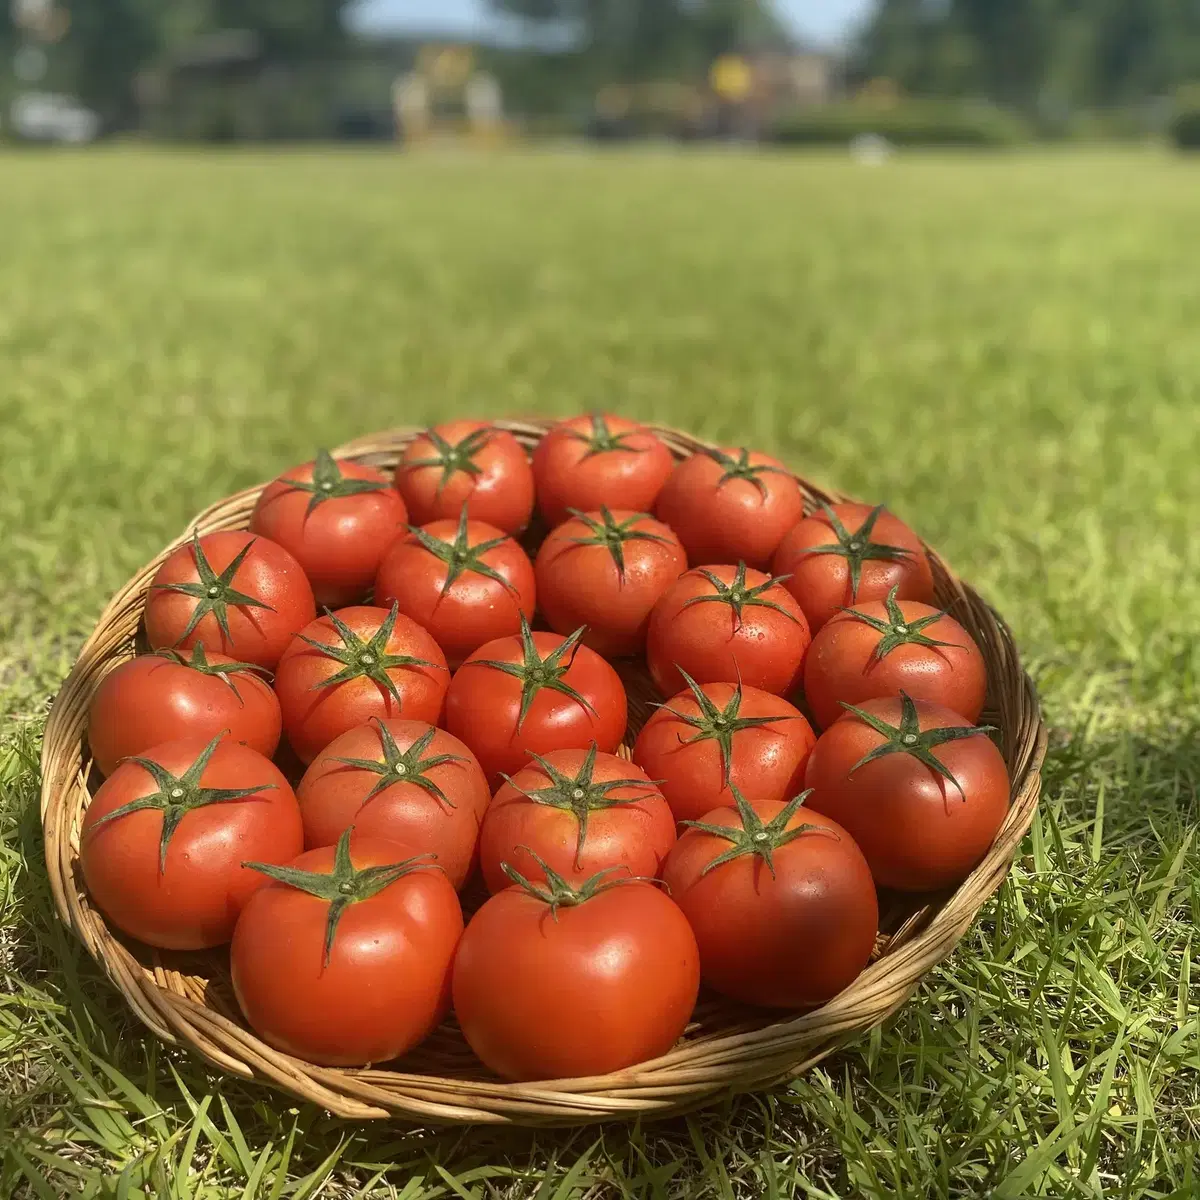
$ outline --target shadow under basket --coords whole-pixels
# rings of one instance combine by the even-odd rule
[[[994,726],[1012,781],[1009,814],[984,860],[956,890],[935,897],[882,897],[883,927],[871,964],[846,990],[820,1008],[796,1015],[751,1011],[704,993],[683,1039],[665,1056],[610,1075],[524,1084],[500,1082],[477,1062],[451,1019],[400,1062],[367,1070],[318,1067],[272,1049],[244,1025],[231,992],[226,950],[186,956],[157,952],[116,935],[88,898],[79,867],[79,830],[96,778],[85,746],[88,705],[106,672],[133,656],[148,585],[163,560],[191,536],[191,527],[124,586],[109,603],[52,706],[43,742],[41,808],[49,877],[58,911],[141,1019],[160,1039],[192,1049],[217,1067],[242,1078],[261,1080],[348,1119],[393,1118],[424,1124],[578,1125],[604,1120],[671,1115],[712,1103],[728,1092],[765,1087],[806,1071],[848,1040],[881,1023],[911,997],[925,973],[948,956],[1003,879],[1034,816],[1047,740],[1035,689],[1020,664],[1010,632],[999,616],[929,551],[938,602],[970,632],[985,658],[989,684],[984,720]],[[354,440],[334,455],[392,468],[419,430],[403,429]],[[245,528],[261,488],[251,488],[206,509],[192,524],[201,533]],[[629,747],[657,697],[642,663],[620,664],[630,699]],[[550,421],[497,421],[531,449],[550,426]],[[655,429],[678,459],[706,446],[676,430]],[[799,480],[809,511],[821,502],[846,499]]]

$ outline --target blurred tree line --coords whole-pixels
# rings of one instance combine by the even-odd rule
[[[1028,112],[1051,122],[1075,109],[1127,106],[1172,93],[1180,85],[1200,78],[1200,2],[1196,0],[881,0],[857,47],[854,65],[861,77],[888,77],[907,92],[926,96],[980,97]]]

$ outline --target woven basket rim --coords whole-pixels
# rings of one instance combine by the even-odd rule
[[[48,874],[57,911],[148,1028],[167,1042],[187,1045],[217,1067],[245,1079],[260,1079],[348,1119],[395,1117],[427,1124],[579,1125],[609,1119],[674,1115],[715,1101],[729,1091],[767,1086],[806,1071],[849,1039],[881,1023],[908,1000],[926,973],[948,956],[1005,877],[1036,810],[1047,738],[1034,685],[1023,669],[1011,634],[1004,620],[927,547],[940,602],[975,638],[988,664],[991,723],[998,725],[1012,784],[1010,809],[987,856],[960,886],[920,907],[892,934],[883,953],[846,990],[818,1009],[796,1015],[740,1012],[720,1031],[682,1042],[663,1057],[608,1076],[521,1084],[416,1071],[320,1068],[274,1050],[249,1031],[203,975],[185,974],[156,953],[138,955],[109,929],[84,890],[77,864],[79,824],[90,797],[84,733],[89,702],[105,673],[130,657],[149,581],[167,556],[198,532],[244,527],[264,482],[213,504],[112,596],[50,709],[43,741],[41,809]],[[352,440],[334,451],[336,456],[391,466],[420,428],[405,427]],[[668,426],[651,425],[678,459],[712,445]],[[492,422],[530,446],[555,422],[535,418]],[[797,475],[807,505],[850,499]]]

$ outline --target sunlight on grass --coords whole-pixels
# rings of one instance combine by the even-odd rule
[[[6,486],[0,490],[0,710],[9,721],[0,748],[0,1196],[243,1197],[538,1197],[1194,1197],[1200,1193],[1200,883],[1196,789],[1200,771],[1200,538],[1200,340],[1195,335],[1200,169],[1156,155],[914,156],[869,173],[830,157],[603,155],[405,158],[382,154],[189,156],[107,152],[5,157],[0,222],[21,234],[0,259],[0,423]],[[35,758],[44,708],[108,595],[206,504],[363,431],[463,414],[565,413],[598,404],[777,454],[814,478],[896,507],[993,601],[1011,624],[1042,692],[1052,732],[1044,805],[1009,880],[954,955],[896,1018],[790,1086],[670,1122],[564,1133],[358,1128],[222,1075],[147,1036],[53,913],[41,860]]]

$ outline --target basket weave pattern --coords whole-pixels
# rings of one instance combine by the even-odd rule
[[[999,617],[930,550],[938,600],[975,638],[987,664],[989,687],[984,720],[1000,728],[999,742],[1012,779],[1011,808],[987,857],[952,894],[883,904],[883,928],[872,963],[848,989],[820,1008],[800,1015],[760,1013],[704,995],[683,1040],[664,1057],[609,1076],[512,1085],[495,1079],[475,1060],[452,1020],[392,1069],[342,1069],[317,1067],[270,1048],[243,1024],[232,995],[224,952],[184,956],[149,950],[114,933],[89,901],[78,865],[79,829],[96,780],[85,742],[87,706],[106,672],[132,656],[149,583],[165,558],[192,536],[190,528],[124,586],[109,603],[54,703],[43,742],[41,807],[49,878],[58,910],[149,1029],[166,1041],[188,1046],[217,1066],[243,1078],[259,1078],[348,1119],[399,1117],[412,1121],[442,1123],[582,1124],[607,1119],[676,1113],[697,1107],[729,1091],[765,1086],[805,1071],[852,1037],[882,1022],[908,1000],[927,971],[948,956],[1003,879],[1035,812],[1047,739],[1033,685],[1022,669],[1011,635]],[[334,454],[392,468],[419,430],[403,429],[355,440]],[[245,528],[261,488],[251,488],[206,509],[193,523],[200,533]],[[657,697],[643,667],[620,666],[630,697],[629,746]],[[496,422],[532,448],[550,425],[548,421]],[[684,433],[655,429],[678,458],[705,446]],[[799,479],[808,511],[818,503],[845,499]]]

